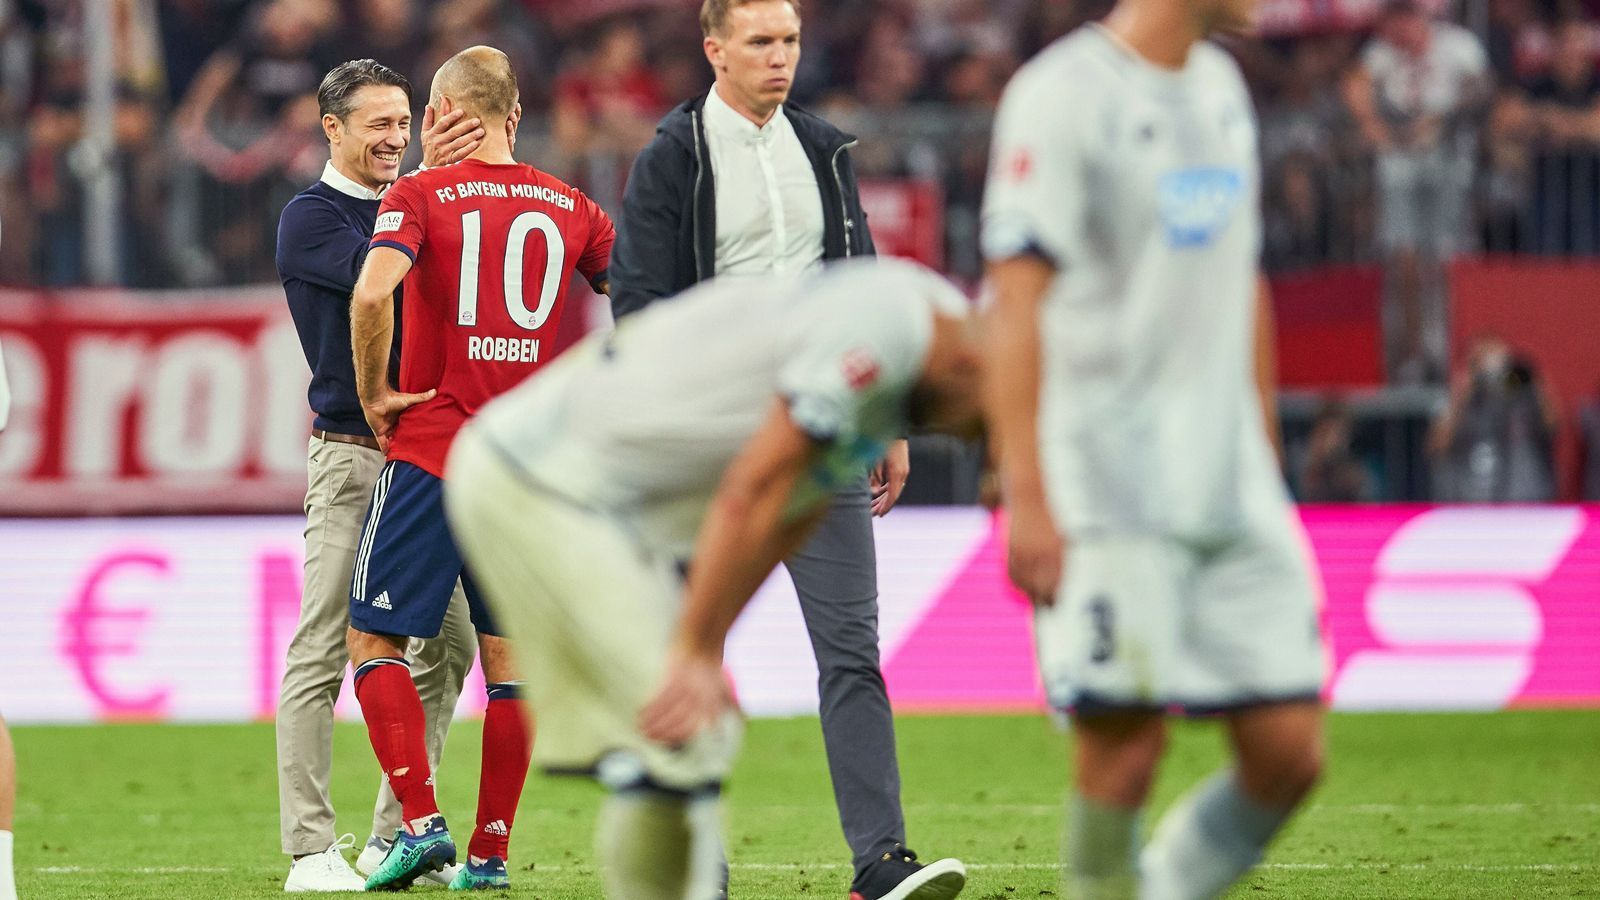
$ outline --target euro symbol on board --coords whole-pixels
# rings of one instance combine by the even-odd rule
[[[137,655],[137,635],[152,612],[148,609],[108,609],[101,606],[101,587],[115,572],[125,567],[140,567],[165,575],[170,571],[170,563],[163,557],[142,553],[128,553],[106,558],[85,579],[74,605],[65,611],[62,621],[64,656],[73,661],[83,684],[100,705],[103,714],[113,717],[141,718],[156,717],[164,712],[171,691],[165,688],[155,689],[138,696],[120,694],[100,670],[103,662],[110,658]]]

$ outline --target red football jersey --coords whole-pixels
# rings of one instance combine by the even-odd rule
[[[510,389],[549,360],[565,302],[566,287],[575,269],[597,286],[604,278],[616,232],[607,214],[581,192],[526,164],[489,164],[472,160],[420,171],[401,178],[384,196],[371,245],[401,250],[414,260],[403,286],[399,389],[407,393],[438,389],[437,396],[402,413],[390,444],[389,459],[407,461],[441,478],[448,448],[458,430],[485,402]]]

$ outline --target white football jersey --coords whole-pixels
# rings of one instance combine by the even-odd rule
[[[1153,531],[1200,539],[1231,534],[1243,525],[1247,508],[1277,514],[1287,498],[1264,429],[1253,377],[1253,328],[1261,234],[1257,137],[1250,98],[1234,61],[1214,44],[1197,44],[1181,71],[1158,69],[1098,25],[1085,27],[1057,42],[1024,67],[1008,87],[998,115],[984,214],[983,252],[992,261],[1033,253],[1052,261],[1059,272],[1041,309],[1042,375],[1039,423],[1042,464],[1054,515],[1067,533]]]
[[[952,286],[928,270],[903,262],[863,260],[832,266],[797,280],[714,280],[626,319],[612,333],[594,334],[543,371],[483,409],[474,425],[511,463],[543,489],[626,520],[652,549],[686,560],[723,472],[777,402],[787,401],[793,421],[828,448],[790,501],[793,518],[858,480],[904,430],[906,399],[919,376],[932,336],[932,310],[966,302]]]

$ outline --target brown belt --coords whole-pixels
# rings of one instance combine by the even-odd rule
[[[375,450],[380,449],[377,440],[373,437],[367,436],[351,435],[329,432],[319,429],[313,429],[311,433],[312,437],[324,441],[357,445]]]

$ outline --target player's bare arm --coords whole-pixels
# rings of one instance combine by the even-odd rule
[[[465,110],[455,109],[440,116],[433,105],[427,105],[423,121],[423,167],[428,168],[451,164],[466,158],[476,151],[485,134],[479,118],[467,116]]]
[[[1052,605],[1061,576],[1065,542],[1048,508],[1039,459],[1037,421],[1041,367],[1039,321],[1042,301],[1057,273],[1053,265],[1040,257],[1022,254],[990,265],[989,276],[995,300],[989,316],[986,365],[990,374],[984,390],[986,415],[1003,496],[1009,518],[1009,575],[1014,584],[1037,604]]]
[[[783,517],[791,494],[819,451],[818,445],[791,419],[786,404],[776,402],[766,419],[725,472],[697,538],[684,606],[662,688],[640,714],[640,730],[650,739],[668,744],[683,743],[713,719],[729,702],[721,670],[724,642],[733,622],[777,563],[798,549],[828,506],[786,524]]]
[[[879,517],[886,515],[898,502],[910,473],[909,441],[900,439],[890,445],[883,460],[870,471],[871,506],[873,515]]]
[[[422,393],[402,393],[394,390],[387,380],[394,328],[393,305],[395,290],[412,267],[412,261],[406,254],[388,247],[377,247],[370,251],[352,296],[351,305],[351,329],[357,392],[362,404],[364,415],[382,449],[385,453],[399,416],[405,409],[433,398],[437,392],[432,390]]]
[[[1264,276],[1258,277],[1254,343],[1254,364],[1255,378],[1267,435],[1282,466],[1284,459],[1277,405],[1277,376],[1274,314],[1269,284]]]

